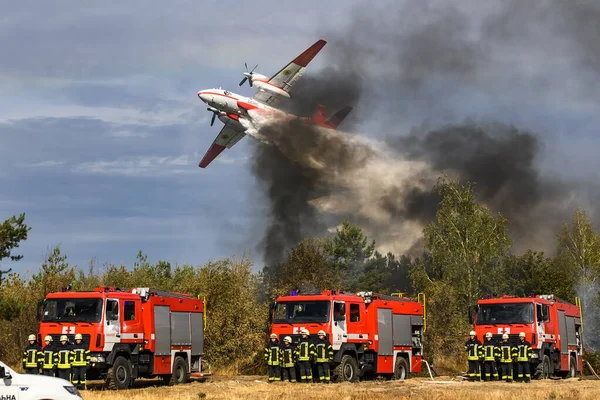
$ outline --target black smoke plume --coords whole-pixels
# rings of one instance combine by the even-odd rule
[[[305,75],[294,88],[287,110],[308,117],[320,103],[332,112],[348,104],[356,108],[340,130],[361,132],[361,137],[387,138],[383,141],[366,141],[349,134],[325,133],[320,129],[287,121],[272,123],[263,130],[276,146],[256,145],[252,172],[265,191],[268,202],[268,221],[262,244],[267,265],[283,261],[285,250],[307,235],[322,234],[345,218],[359,224],[388,251],[403,252],[418,247],[423,225],[433,219],[439,199],[432,189],[439,174],[475,182],[479,199],[508,218],[516,252],[528,247],[545,250],[553,249],[555,228],[573,209],[570,200],[580,195],[579,184],[548,175],[539,165],[551,135],[513,126],[512,116],[501,107],[509,99],[520,105],[545,101],[564,83],[565,102],[588,95],[598,80],[599,42],[588,32],[599,23],[600,4],[580,1],[498,2],[476,2],[462,9],[443,2],[394,2],[383,10],[359,8],[351,13],[346,28],[322,33],[329,43],[318,57],[323,57],[328,68]],[[483,116],[471,115],[460,106],[488,101],[490,108]],[[562,66],[569,62],[568,77]],[[409,128],[424,121],[420,128]]]

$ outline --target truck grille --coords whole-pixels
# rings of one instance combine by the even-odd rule
[[[82,334],[82,341],[89,349],[90,345],[90,335],[88,334]],[[59,345],[60,343],[60,338],[63,334],[50,334],[50,336],[52,336],[54,345]],[[68,340],[70,344],[74,344],[75,342],[75,334],[67,334]]]

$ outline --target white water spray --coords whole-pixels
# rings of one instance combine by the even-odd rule
[[[312,170],[318,170],[319,184],[332,188],[327,195],[310,199],[309,204],[317,210],[326,222],[329,217],[337,217],[329,220],[339,220],[339,217],[352,216],[378,244],[380,251],[391,251],[397,254],[404,254],[416,244],[422,236],[423,225],[419,221],[403,219],[401,215],[406,203],[406,196],[413,190],[430,191],[440,173],[435,171],[425,162],[405,160],[391,150],[383,143],[357,135],[306,124],[286,117],[275,118],[250,111],[252,122],[248,119],[243,125],[250,136],[264,138],[292,161]],[[382,201],[383,196],[389,200]]]

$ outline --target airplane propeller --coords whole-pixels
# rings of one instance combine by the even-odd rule
[[[213,117],[212,115],[210,126],[213,126],[214,123],[217,115],[220,114],[220,111],[212,107],[208,107],[207,110],[213,113]]]
[[[249,85],[251,87],[253,87],[252,77],[254,70],[258,67],[258,63],[251,71],[248,71],[248,67],[246,62],[245,64],[246,72],[243,73],[244,77],[239,84],[240,88],[248,79]]]

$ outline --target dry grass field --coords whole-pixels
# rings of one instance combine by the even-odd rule
[[[376,400],[380,399],[433,400],[460,399],[495,400],[542,399],[591,399],[596,400],[600,395],[600,381],[574,379],[535,381],[529,384],[496,382],[490,383],[474,383],[452,380],[447,377],[439,377],[434,381],[422,378],[400,381],[385,381],[381,382],[371,381],[352,384],[348,383],[323,385],[317,384],[266,383],[264,377],[239,376],[241,377],[220,378],[207,382],[195,382],[181,386],[169,387],[160,386],[151,381],[140,382],[142,387],[125,391],[103,391],[97,388],[83,392],[84,400],[151,400],[180,399],[185,400],[216,399],[258,399],[262,400],[297,399],[304,400],[323,399],[346,400]]]

